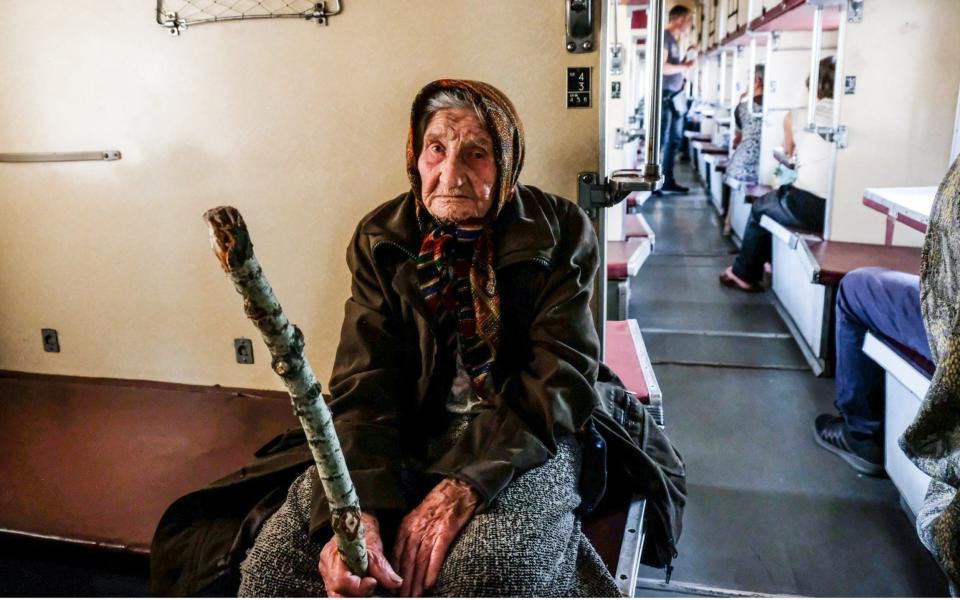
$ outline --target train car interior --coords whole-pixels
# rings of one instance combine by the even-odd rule
[[[127,0],[4,0],[0,34],[0,596],[342,596],[943,597],[960,590],[960,375],[952,371],[960,328],[960,4],[957,0]]]

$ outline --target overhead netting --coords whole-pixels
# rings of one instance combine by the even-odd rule
[[[207,23],[251,19],[282,18],[297,18],[315,20],[321,24],[326,24],[327,17],[340,13],[340,0],[333,0],[329,2],[319,2],[308,0],[157,0],[157,22],[169,29],[171,34],[178,34],[190,26]]]

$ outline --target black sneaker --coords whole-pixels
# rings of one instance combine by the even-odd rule
[[[883,460],[883,443],[873,440],[856,440],[847,430],[842,417],[826,414],[820,414],[815,421],[814,437],[817,444],[845,460],[855,470],[861,474],[873,477],[881,477],[885,476]]]
[[[661,191],[665,193],[681,193],[679,194],[689,193],[690,189],[687,187],[680,185],[674,181],[675,182],[667,182],[661,187]]]

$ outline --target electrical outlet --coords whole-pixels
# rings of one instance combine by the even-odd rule
[[[254,364],[254,359],[252,343],[251,339],[241,338],[234,339],[235,355],[237,363],[242,364]]]
[[[57,331],[53,329],[47,329],[45,328],[41,330],[43,348],[45,352],[58,353],[60,352],[60,348]]]

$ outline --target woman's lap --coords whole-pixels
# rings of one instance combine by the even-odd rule
[[[474,516],[451,547],[433,594],[440,596],[548,596],[616,593],[615,584],[581,532],[579,519],[573,513],[580,501],[577,489],[580,460],[580,447],[570,438],[561,443],[556,457],[518,477],[492,502],[489,510]],[[325,596],[325,591],[318,570],[320,546],[309,540],[308,531],[313,479],[305,472],[291,487],[286,502],[264,525],[241,568],[240,596]]]

